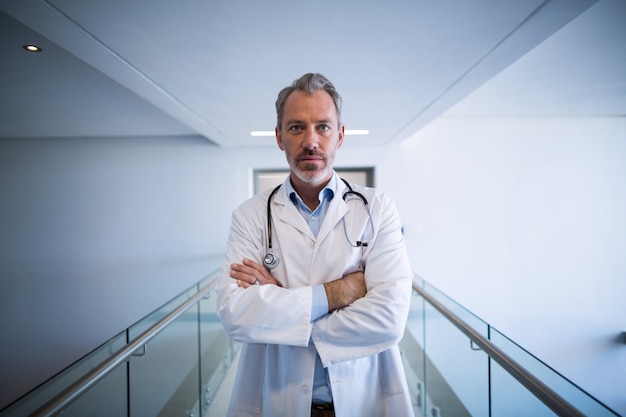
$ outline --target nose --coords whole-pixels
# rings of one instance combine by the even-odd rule
[[[319,136],[315,129],[311,128],[312,129],[307,129],[303,139],[303,147],[307,150],[315,150],[318,148],[319,140]]]

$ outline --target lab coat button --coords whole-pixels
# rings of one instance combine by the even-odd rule
[[[302,384],[301,389],[303,393],[307,393],[308,391],[308,387],[307,385],[303,385]]]

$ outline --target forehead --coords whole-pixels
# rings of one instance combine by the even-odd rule
[[[283,120],[286,122],[297,120],[301,121],[318,120],[324,120],[337,121],[337,110],[331,96],[326,91],[322,90],[315,91],[311,94],[303,91],[296,90],[289,95],[285,103]]]

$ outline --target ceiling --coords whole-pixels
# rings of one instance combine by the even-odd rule
[[[0,49],[1,57],[0,138],[203,136],[216,147],[274,145],[274,138],[251,137],[252,130],[273,130],[275,123],[274,101],[278,91],[305,72],[322,72],[333,81],[344,98],[343,121],[348,129],[369,129],[370,135],[347,137],[353,144],[378,145],[404,141],[441,114],[457,117],[508,116],[625,116],[626,110],[626,0],[437,0],[355,1],[233,0],[227,1],[181,0],[0,0]],[[27,53],[21,46],[33,42],[44,49],[39,53]]]

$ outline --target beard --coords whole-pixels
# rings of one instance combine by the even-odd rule
[[[330,155],[326,155],[313,151],[300,153],[296,159],[287,154],[286,157],[291,171],[297,178],[306,183],[313,184],[318,184],[328,179],[332,171],[335,155],[333,151]],[[320,157],[323,163],[321,167],[316,163],[298,163],[297,161],[306,156],[315,156]]]

